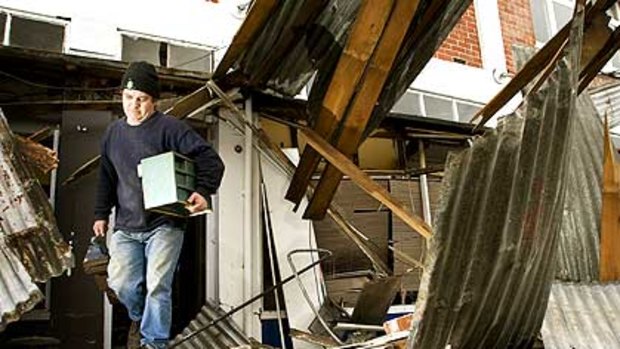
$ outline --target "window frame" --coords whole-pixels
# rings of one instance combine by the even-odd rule
[[[68,35],[67,34],[69,30],[70,19],[65,19],[42,15],[1,7],[0,8],[0,12],[6,14],[6,18],[4,31],[4,35],[2,39],[2,45],[7,46],[13,46],[10,41],[13,18],[14,17],[32,21],[40,22],[57,26],[62,27],[63,35],[60,53],[66,54],[68,49],[67,40]]]
[[[117,32],[120,34],[119,37],[121,50],[120,51],[120,60],[122,60],[124,47],[123,42],[124,38],[127,37],[133,39],[140,39],[147,40],[162,44],[166,44],[167,55],[165,68],[184,70],[183,66],[170,66],[170,49],[171,45],[205,51],[205,54],[210,54],[210,61],[209,65],[211,70],[213,70],[215,66],[214,61],[217,48],[213,46],[165,37],[154,35],[117,28]]]

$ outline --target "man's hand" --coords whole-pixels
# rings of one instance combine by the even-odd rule
[[[96,220],[94,223],[93,227],[93,231],[95,236],[105,236],[106,233],[108,228],[108,224],[107,220]]]
[[[189,212],[193,214],[194,213],[200,212],[208,209],[208,203],[206,199],[200,194],[196,192],[193,192],[190,196],[187,201],[188,202],[188,206],[186,207]]]

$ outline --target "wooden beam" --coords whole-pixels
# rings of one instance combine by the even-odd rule
[[[619,165],[615,160],[615,150],[610,137],[609,132],[607,117],[605,120],[603,186],[601,224],[600,256],[599,269],[599,277],[601,282],[614,281],[620,281],[620,186]]]
[[[361,142],[362,136],[377,101],[408,30],[418,8],[419,0],[396,0],[394,8],[391,14],[387,25],[371,59],[363,79],[359,91],[355,96],[346,116],[343,129],[337,140],[336,148],[347,157],[351,158]],[[304,214],[305,217],[317,219],[323,218],[330,203],[334,196],[343,175],[333,165],[329,164],[323,174],[311,200]]]
[[[346,109],[365,70],[371,56],[382,33],[392,7],[392,0],[364,0],[353,25],[350,35],[344,50],[338,62],[325,96],[314,127],[316,132],[325,138],[329,138],[335,130],[343,116]],[[292,202],[298,205],[305,193],[313,173],[320,160],[318,153],[311,148],[305,147],[298,166],[285,197]]]
[[[220,78],[224,76],[242,54],[250,43],[252,43],[262,30],[265,23],[279,3],[279,0],[256,0],[235,36],[215,71],[213,78]]]
[[[475,132],[482,128],[486,122],[490,119],[507,103],[530,82],[546,67],[548,66],[549,62],[566,42],[570,29],[570,22],[550,40],[546,43],[544,47],[537,52],[522,68],[498,94],[472,117],[471,122],[481,117],[481,119],[473,130]]]
[[[590,83],[604,66],[620,48],[620,27],[618,27],[610,34],[608,34],[607,39],[597,52],[593,52],[591,58],[584,60],[587,62],[580,73],[579,87],[578,92],[581,93]],[[584,38],[584,43],[587,42]],[[607,29],[606,24],[605,27]]]
[[[415,231],[427,239],[432,236],[431,227],[418,217],[405,210],[404,206],[392,197],[390,193],[384,188],[376,183],[366,174],[362,171],[345,156],[323,139],[315,132],[308,128],[302,128],[301,132],[305,137],[309,145],[340,171],[349,176],[357,185],[392,211],[401,220]]]
[[[472,117],[471,121],[482,118],[473,130],[477,131],[507,103],[543,70],[548,67],[553,59],[557,57],[558,51],[566,44],[572,23],[572,21],[564,26],[552,39],[529,60],[517,74],[497,95]],[[598,51],[591,48],[598,46],[592,42],[601,36],[601,18],[607,18],[604,12],[608,4],[598,0],[595,5],[587,6],[585,15],[584,38],[582,61],[588,61],[589,57],[599,57],[581,69],[579,92],[583,90],[604,64],[603,57],[611,57],[620,45],[617,34],[612,34],[605,46]],[[535,85],[540,87],[540,82]]]
[[[232,127],[237,128],[242,134],[246,128],[240,128],[237,124],[248,126],[254,136],[258,139],[260,147],[281,169],[285,173],[290,176],[294,174],[296,167],[277,145],[273,143],[264,130],[258,128],[253,124],[245,120],[243,112],[239,110],[219,87],[212,81],[208,82],[214,93],[220,97],[233,113],[236,117],[236,122],[231,122]],[[340,228],[339,231],[352,240],[369,259],[378,272],[385,274],[390,274],[389,268],[383,263],[376,250],[373,246],[364,241],[364,239],[359,239],[361,234],[349,223],[345,219],[336,207],[330,205],[329,215]],[[408,257],[408,262],[415,259]],[[416,265],[422,265],[418,261]]]

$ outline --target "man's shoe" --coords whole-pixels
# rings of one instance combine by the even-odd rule
[[[127,349],[140,349],[141,347],[140,342],[141,338],[140,331],[140,322],[138,321],[132,321],[130,326],[129,329],[127,339]]]

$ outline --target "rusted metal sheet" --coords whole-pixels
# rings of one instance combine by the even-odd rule
[[[527,347],[533,343],[541,326],[553,278],[557,243],[563,215],[570,140],[574,111],[577,76],[574,68],[577,64],[582,32],[577,26],[566,58],[561,59],[542,89],[530,95],[516,113],[505,118],[499,126],[475,141],[471,148],[451,157],[447,162],[442,202],[435,221],[435,233],[431,239],[417,303],[414,324],[409,343],[409,348],[443,348],[450,344],[453,348],[490,348]]]
[[[7,245],[19,259],[35,282],[43,282],[54,276],[59,275],[71,265],[71,251],[69,246],[62,240],[48,199],[40,185],[23,161],[22,157],[17,148],[14,137],[4,116],[0,110],[0,179],[0,226],[4,232],[3,236]]]
[[[545,348],[550,349],[580,348],[603,349],[620,349],[620,283],[606,284],[597,284],[555,283],[552,288],[541,332]]]
[[[603,126],[591,100],[585,93],[578,98],[572,133],[576,137],[571,137],[569,148],[570,160],[567,182],[567,191],[563,219],[558,244],[556,278],[564,281],[589,282],[598,280],[601,203],[602,174],[603,164],[603,144],[602,140]]]
[[[59,161],[54,151],[30,139],[17,136],[15,138],[20,152],[24,155],[24,159],[34,168],[39,169],[42,173],[47,173],[57,167]]]
[[[251,345],[250,341],[234,323],[231,318],[226,319],[219,322],[198,334],[185,342],[181,342],[182,338],[208,325],[213,321],[224,315],[224,312],[215,305],[208,302],[184,330],[174,339],[169,344],[170,348],[189,349],[218,348],[231,348],[246,345]]]
[[[43,299],[43,295],[34,283],[21,263],[5,242],[5,235],[0,226],[0,331],[3,331],[8,323],[16,321],[20,318],[22,314],[30,310],[39,302]]]

